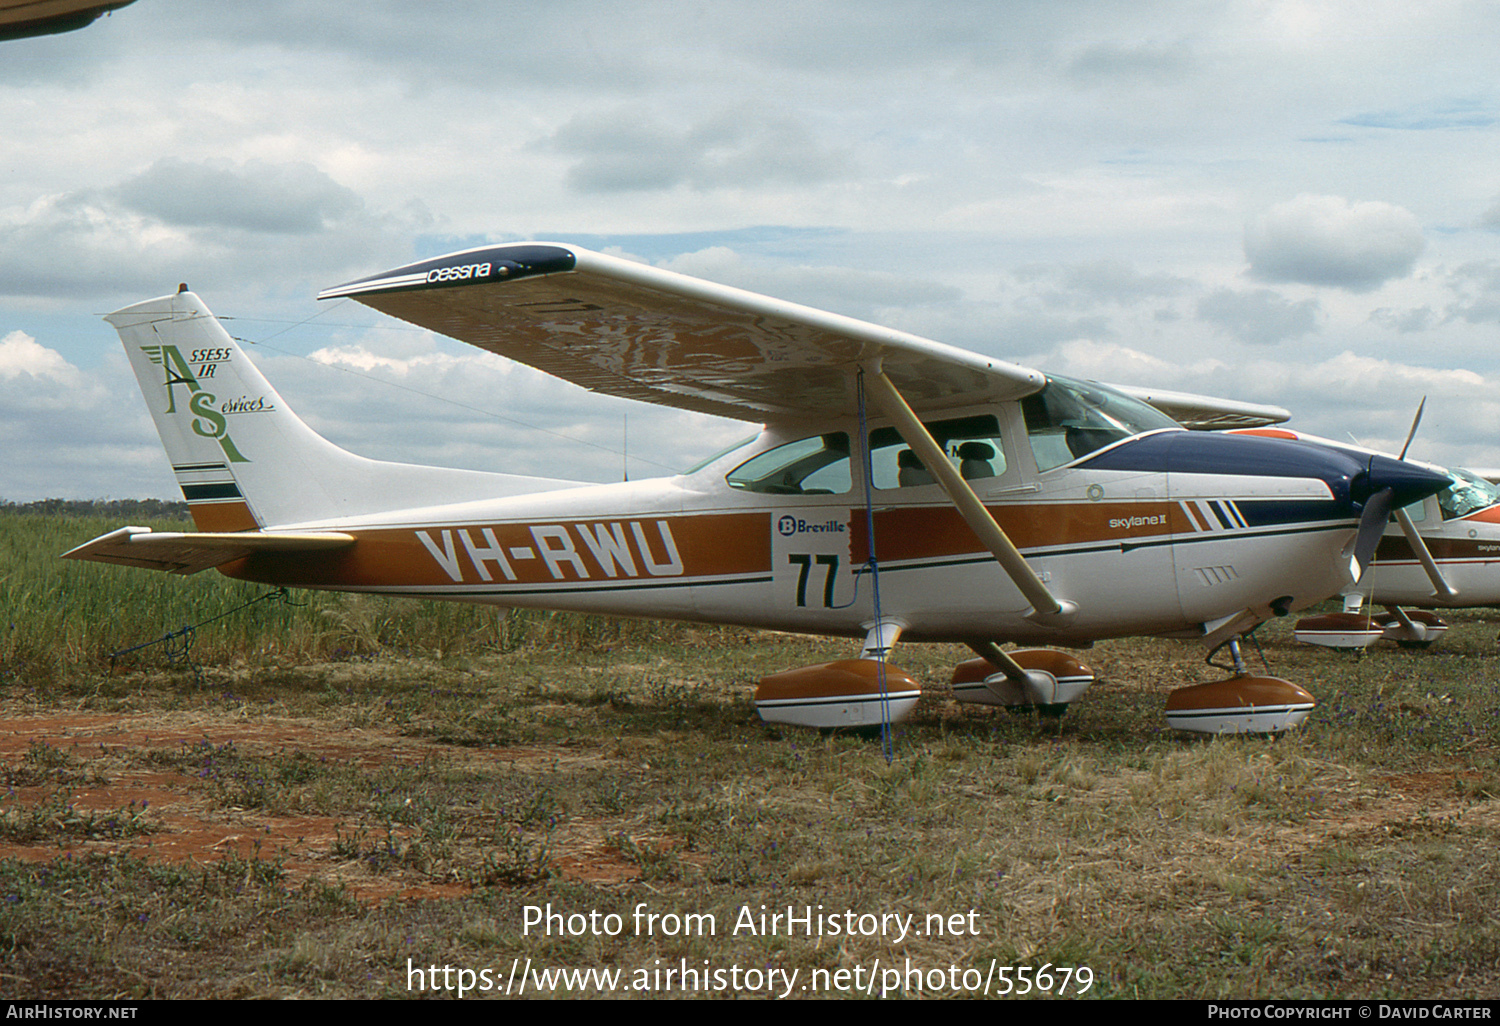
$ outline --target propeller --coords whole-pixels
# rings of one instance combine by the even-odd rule
[[[1425,409],[1426,396],[1424,396],[1420,402],[1411,427],[1401,450],[1398,458],[1404,460],[1417,431]]]
[[[1388,486],[1371,494],[1364,504],[1359,523],[1354,549],[1354,557],[1362,575],[1369,565],[1390,518],[1394,493],[1393,487]]]
[[[1388,487],[1372,495],[1367,501],[1361,518],[1355,546],[1355,557],[1362,573],[1367,567],[1382,534],[1386,523],[1392,516],[1392,489]],[[1404,508],[1395,508],[1394,517],[1414,554],[1434,588],[1434,596],[1453,599],[1458,591],[1446,580],[1420,533]],[[1427,396],[1423,396],[1398,458],[1404,461],[1422,418]]]

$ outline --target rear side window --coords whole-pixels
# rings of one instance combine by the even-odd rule
[[[765,494],[794,495],[842,494],[850,492],[852,485],[849,436],[845,433],[837,432],[802,439],[782,445],[750,459],[726,475],[726,481],[732,488]]]

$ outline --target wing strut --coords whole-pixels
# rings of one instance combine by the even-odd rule
[[[1446,599],[1454,598],[1459,593],[1446,580],[1431,554],[1427,545],[1404,508],[1395,510],[1395,517],[1412,549],[1427,575],[1434,588],[1434,596]]]
[[[902,438],[934,476],[978,538],[993,554],[1001,567],[1032,606],[1028,618],[1041,623],[1063,623],[1076,612],[1076,604],[1055,598],[1007,536],[967,482],[952,465],[939,445],[877,364],[864,367],[870,393],[885,414],[891,418]]]

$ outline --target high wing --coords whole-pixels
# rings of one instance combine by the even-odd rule
[[[1039,390],[1046,382],[1043,373],[865,322],[568,245],[523,243],[473,249],[410,265],[325,290],[319,299],[348,297],[396,317],[537,368],[598,392],[747,421],[854,415],[858,402],[849,369],[876,362],[913,407],[924,411],[979,402],[1013,400]]]
[[[256,552],[302,552],[343,548],[356,542],[354,536],[338,532],[300,533],[283,532],[201,533],[153,532],[150,528],[127,526],[101,536],[63,554],[67,558],[154,569],[180,575],[189,575],[233,561]]]
[[[1283,408],[1171,391],[1130,386],[1111,385],[1117,390],[1151,405],[1191,430],[1225,430],[1257,427],[1286,422],[1292,414]]]
[[[0,40],[6,40],[66,32],[84,28],[102,15],[130,4],[135,0],[0,0]]]

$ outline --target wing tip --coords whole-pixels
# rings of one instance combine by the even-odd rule
[[[541,275],[571,272],[577,265],[577,248],[559,244],[528,242],[473,248],[417,262],[322,290],[316,297],[320,300],[476,284],[491,284]]]

